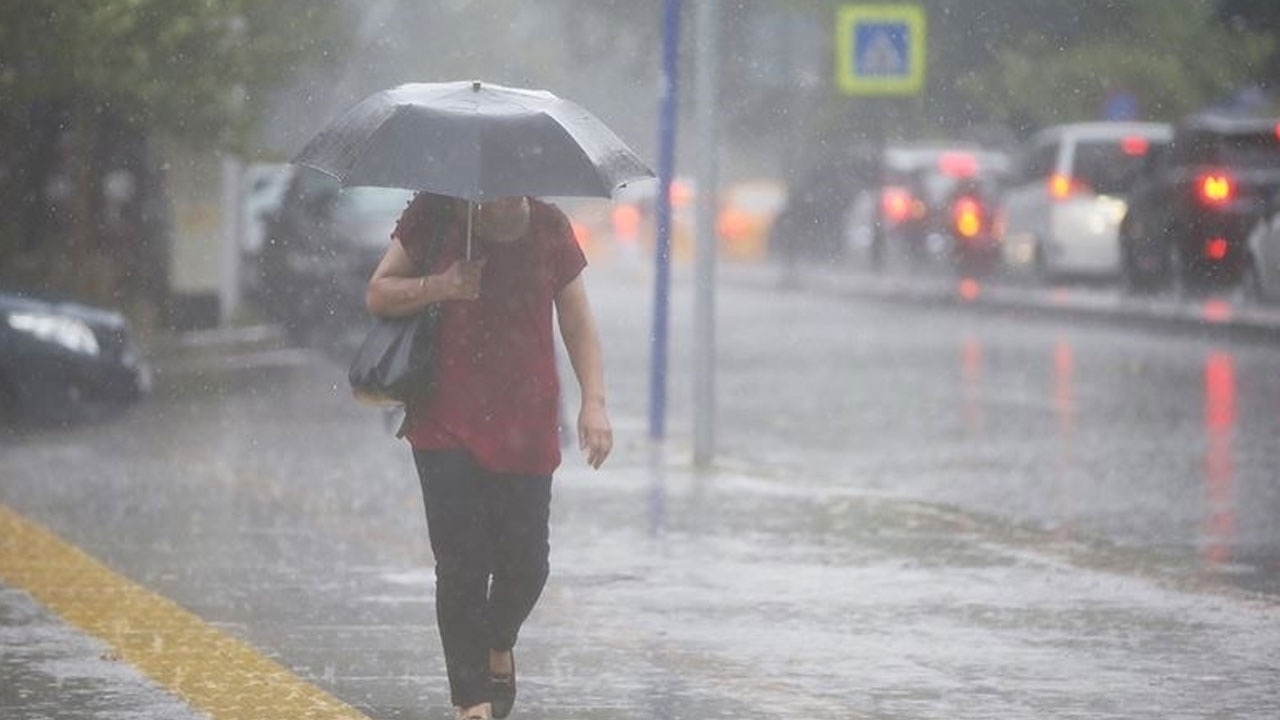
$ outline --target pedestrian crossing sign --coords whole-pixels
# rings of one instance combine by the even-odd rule
[[[838,89],[845,95],[912,95],[920,93],[924,78],[926,25],[924,10],[918,6],[906,4],[842,5],[837,12],[836,35],[836,77]]]

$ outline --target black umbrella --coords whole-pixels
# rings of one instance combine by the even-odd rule
[[[368,96],[308,142],[292,162],[330,174],[346,186],[365,185],[423,190],[478,202],[517,195],[611,197],[615,189],[637,180],[653,177],[653,173],[614,133],[589,112],[574,103],[544,91],[513,88],[477,82],[406,84]]]

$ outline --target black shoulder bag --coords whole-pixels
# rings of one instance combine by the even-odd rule
[[[407,410],[427,399],[432,388],[437,325],[441,310],[440,303],[432,303],[415,315],[391,318],[376,318],[351,362],[348,377],[355,398],[365,403],[388,406],[402,406]],[[438,235],[429,243],[423,263],[423,273],[429,272],[441,249],[441,239]]]

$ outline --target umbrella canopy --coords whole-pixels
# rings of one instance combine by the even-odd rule
[[[478,202],[517,195],[610,197],[617,188],[654,174],[603,122],[576,104],[545,91],[522,89],[477,82],[406,84],[368,96],[309,141],[292,162],[330,174],[346,186],[365,185],[423,190]]]

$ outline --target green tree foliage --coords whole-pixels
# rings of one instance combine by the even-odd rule
[[[1136,0],[1109,0],[1105,2],[1078,2],[1068,5],[1076,23],[1048,21],[1054,3],[1043,3],[1043,14],[1023,9],[1018,17],[1039,16],[1045,21],[1006,36],[1006,43],[994,49],[993,62],[985,67],[974,67],[953,79],[968,102],[983,108],[995,118],[1015,124],[1023,131],[1056,122],[1099,118],[1107,97],[1116,91],[1132,94],[1138,101],[1141,118],[1171,120],[1229,96],[1250,79],[1275,46],[1275,31],[1228,27],[1220,21],[1215,2],[1208,0],[1165,0],[1158,4]]]
[[[169,133],[181,141],[203,145],[233,144],[255,119],[252,98],[284,81],[301,63],[333,58],[339,47],[334,0],[27,0],[0,6],[0,97],[6,98],[4,112],[42,103],[83,108],[96,113],[110,112],[129,126]]]
[[[1280,4],[1272,0],[1220,0],[1218,13],[1221,21],[1236,32],[1250,34],[1269,34],[1274,41],[1280,30]],[[1262,87],[1273,90],[1280,84],[1280,42],[1273,42],[1268,56],[1264,62],[1251,68],[1251,79]]]
[[[1266,0],[914,0],[928,15],[928,63],[925,92],[918,98],[883,102],[839,96],[832,83],[833,23],[838,8],[855,0],[741,0],[722,4],[722,107],[727,125],[741,125],[756,137],[762,129],[751,117],[785,114],[788,119],[810,118],[815,125],[807,134],[847,139],[879,118],[890,130],[908,135],[957,134],[974,125],[1002,121],[1022,134],[1051,122],[1099,118],[1107,96],[1123,90],[1135,95],[1143,118],[1171,119],[1229,95],[1245,83],[1274,84],[1277,41],[1280,2]],[[805,49],[820,56],[824,87],[815,93],[797,78],[788,87],[761,82],[757,20],[766,15],[780,38],[785,28],[779,21],[795,15],[808,16],[820,45]],[[628,3],[617,0],[555,0],[572,11],[575,25],[623,27],[647,37],[640,62],[657,68],[662,3]],[[586,65],[617,54],[622,46],[588,39],[576,47]],[[686,78],[692,78],[691,44],[697,38],[689,7],[701,0],[686,0],[682,54]]]
[[[202,150],[243,147],[264,104],[254,100],[287,79],[300,65],[335,57],[340,46],[336,0],[26,0],[0,4],[0,143],[7,151],[0,159],[0,278],[50,285],[106,301],[137,290],[162,293],[166,271],[162,190],[155,149],[158,139]]]

